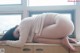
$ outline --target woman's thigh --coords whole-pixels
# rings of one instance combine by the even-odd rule
[[[48,19],[48,16],[44,23],[44,27],[40,36],[38,37],[47,38],[62,38],[67,36],[71,33],[73,32],[73,25],[70,19],[69,21],[65,19],[64,18],[66,17],[62,17],[58,19],[58,17],[61,17],[59,16],[57,17],[56,18],[56,19],[52,17],[49,17]]]
[[[56,38],[62,38],[66,36],[67,36],[64,31],[65,30],[61,30],[63,29],[57,27],[56,24],[55,24],[48,26],[44,28],[40,36],[38,37],[47,38],[53,38],[51,39]]]

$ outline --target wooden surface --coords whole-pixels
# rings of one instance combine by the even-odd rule
[[[2,51],[5,53],[69,53],[69,50],[65,49],[62,45],[58,44],[49,44],[35,43],[26,43],[24,47],[21,48],[13,47],[5,45],[0,45],[1,52]]]

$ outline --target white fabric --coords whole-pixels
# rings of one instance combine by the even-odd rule
[[[11,41],[11,40],[6,41],[6,44],[11,46],[20,47],[24,46],[25,42],[27,41],[28,42],[32,42],[32,40],[34,36],[35,33],[40,35],[41,32],[43,27],[45,18],[45,14],[42,14],[35,17],[30,17],[23,20],[22,21],[19,28],[20,28],[20,35],[19,40],[15,41]]]
[[[31,35],[28,37],[28,42],[32,42],[34,35],[37,34],[40,35],[44,24],[44,20],[45,20],[45,14],[39,15],[38,16],[34,17],[35,18],[33,22],[34,25],[33,26]],[[32,18],[33,18],[33,17]]]

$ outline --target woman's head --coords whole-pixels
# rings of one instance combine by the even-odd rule
[[[16,26],[8,30],[0,40],[18,40],[20,38],[15,38],[13,34],[13,33],[18,26]]]

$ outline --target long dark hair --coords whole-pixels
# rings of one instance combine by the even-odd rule
[[[17,24],[16,26],[8,30],[3,36],[0,40],[18,40],[20,38],[15,38],[13,35],[14,30],[19,26]]]

